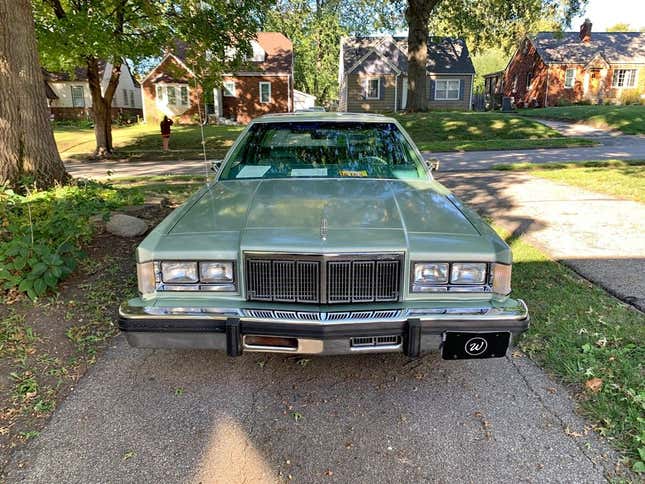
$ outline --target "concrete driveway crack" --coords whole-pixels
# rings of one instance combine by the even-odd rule
[[[505,358],[509,361],[520,377],[529,391],[533,394],[541,406],[545,411],[559,422],[563,432],[574,444],[591,464],[597,468],[599,464],[589,456],[583,443],[575,439],[567,430],[569,426],[563,418],[546,403],[540,393],[531,383],[520,367],[515,362],[513,357],[506,356]],[[607,469],[601,465],[601,467],[604,472],[604,476],[608,483],[610,482],[606,475]]]

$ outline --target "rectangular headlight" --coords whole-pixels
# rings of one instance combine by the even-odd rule
[[[492,265],[492,278],[493,276],[492,289],[493,292],[501,295],[508,295],[511,291],[511,279],[512,265],[496,263]]]
[[[234,281],[234,273],[233,262],[221,262],[199,262],[199,268],[200,280],[202,283],[221,284],[232,284]]]
[[[438,263],[414,263],[414,279],[413,284],[417,285],[446,284],[448,281],[449,264],[444,262]]]
[[[480,284],[484,284],[486,280],[486,263],[453,263],[452,266],[450,281],[453,284],[471,284],[475,285]]]
[[[191,283],[195,283],[199,281],[198,277],[197,262],[161,261],[161,267],[162,279],[164,283],[176,284]]]

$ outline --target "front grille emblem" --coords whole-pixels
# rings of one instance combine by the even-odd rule
[[[322,240],[326,240],[327,239],[328,231],[328,224],[327,220],[324,216],[321,220],[320,229],[320,236]]]

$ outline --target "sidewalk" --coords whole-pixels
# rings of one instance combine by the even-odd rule
[[[495,222],[515,234],[525,234],[532,242],[546,250],[552,257],[563,262],[588,279],[598,284],[621,299],[645,311],[645,281],[642,276],[645,272],[645,205],[637,202],[619,199],[542,179],[522,172],[491,172],[445,173],[438,172],[437,179],[480,213],[493,218]]]

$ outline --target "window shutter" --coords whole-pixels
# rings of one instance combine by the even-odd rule
[[[361,98],[365,100],[367,97],[367,92],[368,82],[366,79],[362,79],[361,82]]]
[[[430,78],[428,83],[429,85],[429,100],[434,100],[435,92],[435,80]]]
[[[463,100],[464,98],[464,94],[465,84],[462,78],[459,81],[460,86],[459,87],[459,100]]]
[[[379,80],[379,100],[383,100],[384,99],[385,79],[386,78],[380,77]]]

